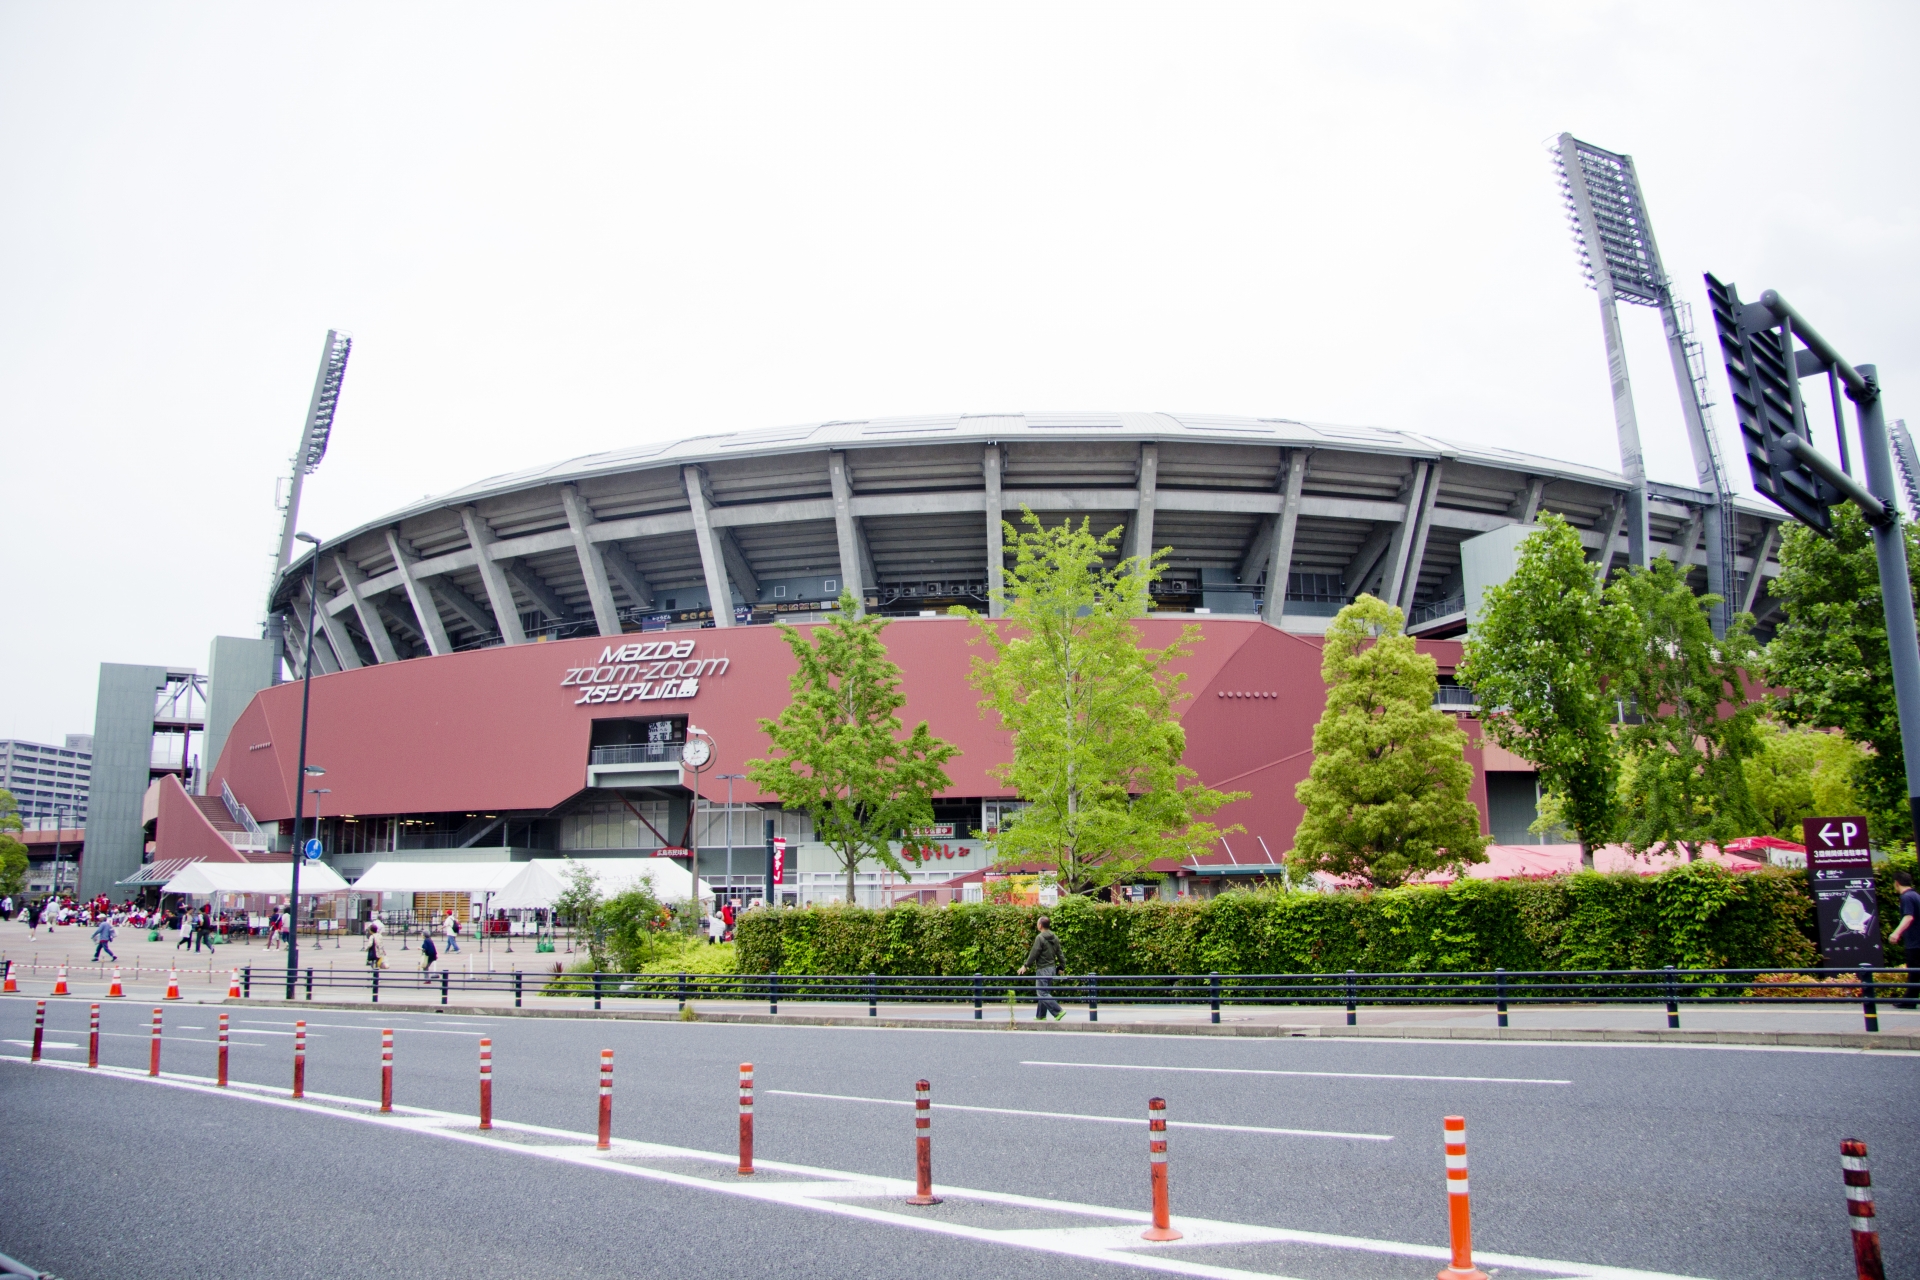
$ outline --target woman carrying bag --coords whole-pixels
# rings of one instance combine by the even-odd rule
[[[368,946],[366,956],[369,968],[385,968],[385,951],[383,939],[383,929],[379,921],[376,919],[369,921],[367,928]]]

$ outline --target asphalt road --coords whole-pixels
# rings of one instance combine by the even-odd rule
[[[1131,1211],[1146,1209],[1145,1099],[1168,1098],[1174,1215],[1436,1247],[1447,1243],[1439,1122],[1449,1112],[1467,1116],[1477,1250],[1710,1278],[1851,1277],[1837,1143],[1860,1136],[1871,1148],[1889,1276],[1920,1278],[1920,1057],[1893,1054],[1598,1045],[1215,1039],[781,1027],[343,1013],[316,1007],[309,1021],[307,1087],[312,1093],[378,1098],[380,1026],[396,1028],[396,1102],[471,1115],[479,1035],[493,1038],[496,1118],[592,1134],[599,1050],[615,1049],[615,1136],[712,1152],[735,1149],[737,1064],[755,1063],[758,1157],[867,1175],[911,1177],[910,1097],[917,1076],[931,1079],[936,1103],[985,1109],[934,1112],[936,1183]],[[435,1136],[137,1080],[0,1063],[0,1250],[73,1280],[228,1273],[290,1276],[450,1275],[483,1267],[516,1277],[626,1275],[1124,1275],[1119,1266],[635,1178]],[[1201,1244],[1160,1248],[1153,1256],[1316,1280],[1430,1280],[1432,1261],[1368,1249]],[[290,1073],[293,1010],[233,1008],[232,1078],[284,1088]],[[216,1008],[167,1007],[163,1070],[211,1076]],[[102,1062],[145,1069],[151,1004],[105,1007]],[[48,1058],[84,1063],[86,1003],[51,1002]],[[0,1053],[25,1057],[33,1002],[0,999]]]

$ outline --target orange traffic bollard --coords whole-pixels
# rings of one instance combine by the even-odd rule
[[[168,984],[165,999],[172,1000],[177,1000],[181,999],[179,987],[177,969],[169,968]]]
[[[1846,1188],[1857,1280],[1886,1280],[1879,1242],[1866,1143],[1858,1140],[1843,1140],[1841,1144],[1844,1183]]]
[[[7,993],[15,993],[18,989],[15,977],[15,964],[10,960],[5,963],[4,985],[0,985],[0,989]]]
[[[160,1072],[162,1033],[162,1008],[155,1007],[153,1011],[151,1035],[149,1076],[158,1077]]]
[[[293,1082],[292,1096],[297,1099],[304,1097],[304,1080],[306,1049],[306,1024],[304,1020],[298,1020],[295,1024]]]
[[[932,1194],[930,1138],[930,1082],[923,1079],[916,1082],[915,1112],[914,1110],[916,1157],[916,1193],[907,1198],[906,1204],[922,1206],[941,1203],[942,1199]]]
[[[90,1004],[90,1018],[88,1068],[98,1068],[100,1031],[99,1029],[100,1007],[98,1003]]]
[[[41,1059],[44,1033],[44,1025],[46,1002],[40,999],[36,1004],[35,1022],[30,1061],[38,1063]]]
[[[737,1173],[742,1176],[754,1175],[753,1154],[753,1067],[751,1063],[741,1063],[739,1067],[739,1156]]]
[[[242,999],[241,987],[238,968],[230,969],[230,980],[227,999]]]
[[[613,1049],[602,1049],[600,1057],[599,1111],[597,1141],[596,1146],[598,1150],[609,1150],[611,1145],[611,1115],[612,1097]]]
[[[382,1029],[382,1094],[380,1111],[384,1113],[392,1111],[393,1084],[393,1031],[389,1029]]]
[[[51,993],[54,996],[64,996],[68,994],[67,967],[64,963],[57,967],[56,983]]]
[[[1438,1280],[1488,1280],[1487,1274],[1474,1267],[1472,1259],[1472,1237],[1466,1145],[1466,1122],[1462,1116],[1444,1117],[1444,1131],[1451,1253],[1451,1265],[1438,1273]]]
[[[491,1130],[492,1094],[492,1044],[490,1038],[481,1038],[479,1042],[479,1116],[478,1129]]]
[[[1155,1096],[1149,1100],[1150,1166],[1153,1224],[1150,1229],[1142,1233],[1142,1238],[1151,1241],[1167,1241],[1181,1239],[1183,1234],[1170,1227],[1167,1174],[1167,1153],[1165,1100]]]
[[[119,998],[124,996],[122,981],[122,974],[120,968],[116,966],[112,971],[110,985],[107,994],[108,998]]]

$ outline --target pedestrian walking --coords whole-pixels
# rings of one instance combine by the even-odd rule
[[[1916,927],[1916,916],[1920,916],[1920,891],[1916,891],[1912,875],[1903,870],[1894,872],[1895,887],[1899,890],[1899,908],[1900,918],[1890,936],[1890,941],[1902,945],[1907,976],[1902,999],[1896,1002],[1896,1007],[1912,1009],[1920,1005],[1920,927]]]
[[[116,932],[110,918],[103,918],[90,936],[97,943],[92,962],[97,963],[103,950],[111,960],[117,962],[118,958],[111,948],[110,944]]]
[[[459,941],[460,925],[452,909],[448,907],[443,922],[443,934],[445,941],[445,951],[450,955],[460,950]]]
[[[722,910],[717,907],[709,913],[706,919],[707,931],[710,945],[716,945],[724,940],[726,929],[726,923]]]
[[[385,968],[384,930],[378,918],[368,921],[366,935],[368,939],[367,962],[370,968]]]
[[[0,899],[0,919],[11,919],[14,912],[14,904],[12,896],[9,894]]]
[[[23,913],[28,923],[30,936],[37,936],[37,930],[40,918],[40,905],[31,902],[26,905]]]
[[[430,973],[432,966],[438,958],[438,953],[431,932],[423,932],[420,949],[422,954],[420,966],[423,975]]]
[[[1037,934],[1025,963],[1019,968],[1018,973],[1024,975],[1029,967],[1035,968],[1037,1002],[1035,1020],[1044,1020],[1050,1015],[1057,1021],[1064,1019],[1064,1011],[1051,994],[1052,979],[1058,974],[1063,962],[1063,950],[1059,940],[1050,928],[1050,918],[1042,915],[1037,921]]]

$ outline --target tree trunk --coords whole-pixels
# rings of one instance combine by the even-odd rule
[[[1581,845],[1581,858],[1582,868],[1586,870],[1593,870],[1595,866],[1595,861],[1593,847],[1584,840]]]

